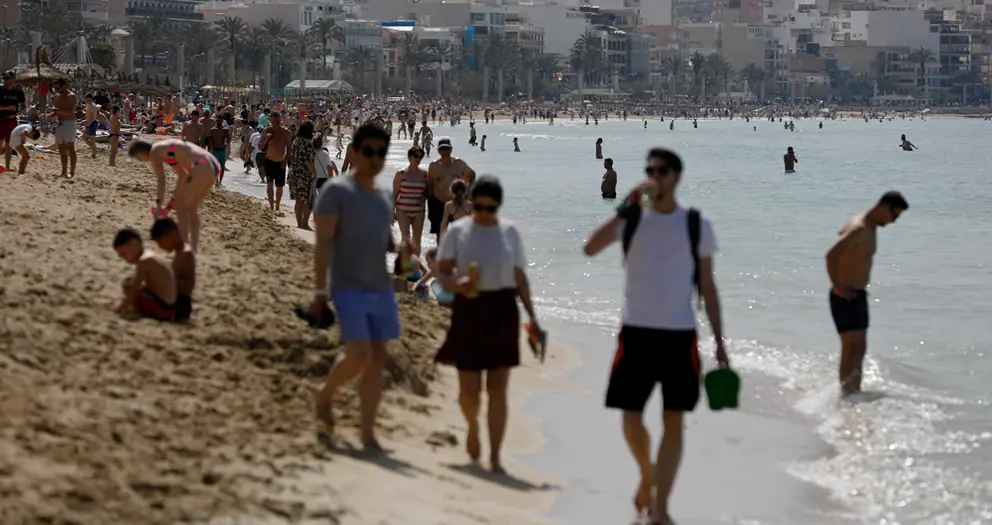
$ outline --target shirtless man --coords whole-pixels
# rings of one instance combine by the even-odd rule
[[[457,178],[464,180],[469,187],[469,192],[475,181],[476,173],[462,159],[451,157],[452,149],[451,139],[443,138],[438,141],[437,150],[441,158],[430,163],[428,170],[428,217],[430,221],[430,232],[436,236],[436,242],[440,243],[440,237],[445,205],[453,196],[450,190],[451,183]]]
[[[9,170],[11,162],[11,152],[13,148],[11,141],[11,134],[18,125],[17,115],[25,103],[25,96],[23,90],[14,83],[15,75],[11,70],[2,74],[3,84],[0,88],[0,146],[4,146],[5,168]],[[29,117],[29,122],[33,121]]]
[[[117,309],[120,314],[136,313],[142,317],[169,322],[174,321],[176,297],[176,282],[171,265],[152,251],[144,248],[140,234],[134,229],[125,229],[118,232],[114,239],[113,246],[119,257],[128,263],[135,266],[135,272],[133,276],[125,280],[123,284],[124,297]]]
[[[202,145],[205,131],[204,127],[200,120],[200,113],[198,110],[194,110],[189,121],[185,123],[182,129],[182,136],[183,140],[190,142],[196,145]]]
[[[99,107],[94,103],[92,94],[87,93],[84,97],[84,112],[85,110],[84,123],[85,129],[84,140],[91,150],[91,158],[95,159],[97,155],[96,136],[98,130],[100,126],[99,118]]]
[[[267,195],[271,210],[279,214],[281,201],[286,181],[286,164],[291,152],[291,136],[288,130],[282,126],[280,112],[272,112],[270,119],[270,126],[262,132],[262,138],[259,146],[265,153],[264,170],[267,182]],[[272,193],[275,186],[275,199]]]
[[[839,374],[842,396],[850,395],[861,391],[863,361],[867,347],[866,337],[869,321],[867,292],[874,255],[876,251],[876,228],[885,226],[896,221],[902,212],[909,208],[907,201],[899,192],[891,191],[884,194],[874,207],[853,217],[840,231],[837,239],[826,255],[826,268],[832,287],[829,298],[831,311],[842,344]]]
[[[183,242],[176,222],[172,218],[164,217],[156,220],[151,230],[151,236],[161,249],[173,255],[172,268],[176,284],[176,297],[174,321],[178,323],[184,323],[188,321],[191,315],[191,298],[196,282],[195,271],[196,267],[194,251],[188,243]]]
[[[109,166],[114,167],[116,164],[116,158],[119,147],[120,127],[120,122],[121,108],[115,104],[111,109],[110,123],[109,128]]]
[[[606,171],[603,176],[601,184],[601,193],[603,199],[616,199],[617,174],[613,167],[613,158],[607,158],[604,162],[604,167]]]
[[[76,120],[75,111],[77,104],[77,97],[68,87],[65,81],[61,79],[55,79],[52,84],[55,91],[54,106],[49,111],[54,114],[57,123],[55,133],[55,141],[60,157],[62,169],[61,176],[66,177],[68,172],[68,177],[74,177],[77,159],[74,143],[76,139]]]

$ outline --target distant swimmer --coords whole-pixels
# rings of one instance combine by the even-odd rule
[[[819,129],[823,129],[823,123],[822,121],[818,123],[820,124],[818,125]]]
[[[785,173],[790,174],[795,172],[795,166],[799,161],[795,154],[793,147],[788,147],[785,155],[784,156],[784,163]]]
[[[646,118],[643,122],[643,128],[646,129],[647,129],[648,125]]]
[[[480,151],[486,151],[485,146],[486,141],[487,137],[486,135],[483,135],[481,141],[480,147]]]
[[[602,148],[603,143],[603,139],[602,138],[598,138],[595,144],[595,155],[596,159],[603,159]]]
[[[756,126],[753,126],[753,131],[756,131]]]
[[[901,142],[900,146],[903,151],[912,151],[919,148],[914,145],[914,144],[907,140],[906,136],[904,133],[901,137]]]
[[[842,351],[839,368],[839,379],[843,396],[861,392],[863,359],[866,353],[869,318],[867,293],[874,256],[877,248],[876,239],[877,227],[894,223],[909,206],[903,195],[895,190],[884,194],[874,207],[853,217],[842,228],[837,239],[826,254],[826,268],[832,287],[829,298],[831,313],[842,344]]]
[[[474,125],[474,121],[469,123],[470,127],[470,132],[469,145],[474,146],[476,146],[476,138],[477,134],[476,129]]]
[[[519,147],[519,145],[518,138],[514,137],[513,140],[514,152],[519,152],[521,151]]]
[[[604,167],[606,171],[602,177],[601,188],[602,199],[616,199],[617,174],[613,167],[613,158],[607,158],[604,162]]]
[[[669,130],[674,130],[674,120],[670,120]]]

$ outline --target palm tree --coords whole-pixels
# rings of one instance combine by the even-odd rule
[[[273,40],[271,34],[263,27],[249,27],[241,43],[242,53],[252,73],[252,84],[258,85],[264,74],[270,74],[262,71],[266,57],[272,52]]]
[[[489,89],[489,82],[490,62],[487,44],[482,40],[476,40],[472,42],[471,53],[475,70],[481,72],[481,80],[482,98],[483,102],[488,101]]]
[[[721,54],[717,53],[707,57],[705,66],[712,78],[722,81],[724,91],[729,95],[729,77],[733,74],[733,70],[729,63],[725,60]]]
[[[412,90],[412,73],[414,68],[418,68],[424,61],[424,46],[417,35],[412,33],[404,33],[400,43],[401,51],[401,59],[404,70],[405,82],[405,89],[404,93],[409,96]]]
[[[74,35],[76,25],[75,21],[66,8],[60,5],[46,6],[39,11],[40,16],[39,27],[43,35],[44,40],[51,43],[56,51],[60,50],[65,43]]]
[[[514,62],[515,58],[514,54],[516,50],[512,44],[504,39],[501,34],[491,34],[487,39],[486,53],[488,62],[492,68],[496,70],[497,76],[497,101],[502,103],[502,98],[504,94],[504,77],[506,70],[510,68]]]
[[[239,17],[232,17],[225,15],[221,19],[214,22],[214,26],[221,37],[221,42],[229,47],[228,65],[229,73],[233,79],[236,70],[237,62],[237,57],[240,37],[245,31],[247,24]]]
[[[442,96],[443,72],[444,64],[450,62],[453,54],[451,44],[447,41],[441,41],[431,46],[428,51],[429,56],[431,60],[435,65],[436,97]]]
[[[539,73],[538,77],[541,81],[542,91],[547,91],[544,81],[549,80],[553,81],[557,80],[559,69],[558,60],[555,55],[547,54],[542,54],[535,57],[533,69]]]
[[[533,74],[537,64],[537,58],[531,49],[522,48],[518,53],[519,65],[524,70],[525,82],[525,89],[527,101],[533,99]]]
[[[669,77],[669,87],[671,95],[678,95],[678,86],[685,72],[685,62],[678,56],[666,56],[661,63],[661,69],[663,74]]]
[[[746,79],[750,86],[757,85],[759,86],[759,96],[761,100],[764,100],[765,94],[765,83],[768,77],[765,70],[753,63],[750,63],[741,70],[740,74],[742,78]]]
[[[696,51],[690,58],[690,63],[693,79],[693,84],[696,89],[698,94],[701,98],[705,98],[705,76],[707,64],[705,55],[698,51]]]
[[[923,87],[925,95],[929,98],[929,88],[927,66],[928,64],[936,61],[936,56],[932,51],[923,47],[921,47],[909,53],[909,59],[919,65],[919,77]]]
[[[325,70],[327,67],[327,48],[330,41],[334,40],[339,41],[343,41],[343,34],[333,18],[326,17],[317,20],[307,31],[311,40],[319,45],[321,50],[322,66]]]
[[[208,67],[213,67],[213,64],[207,64],[206,59],[208,52],[216,46],[220,38],[217,32],[205,24],[195,23],[188,26],[184,33],[184,39],[186,43],[186,52],[189,57],[190,67],[190,76],[194,81],[195,84],[201,84],[204,79],[203,74]]]
[[[602,47],[601,40],[592,36],[591,34],[585,33],[579,37],[573,45],[570,51],[569,62],[571,68],[577,77],[577,88],[580,99],[582,97],[582,93],[585,83],[585,78],[588,73],[600,70],[603,65]]]
[[[360,89],[364,89],[364,75],[367,69],[367,64],[375,58],[372,50],[361,46],[360,47],[352,48],[348,50],[345,60],[352,72],[352,81],[357,78]]]
[[[141,19],[131,22],[130,27],[131,38],[135,43],[137,47],[136,51],[140,58],[140,65],[143,70],[146,66],[146,58],[150,49],[154,48],[156,44],[158,27],[149,19]],[[153,54],[153,65],[155,59]]]

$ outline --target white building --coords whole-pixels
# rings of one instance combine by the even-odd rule
[[[564,1],[558,4],[550,2],[536,2],[520,3],[516,5],[505,4],[507,12],[524,14],[532,25],[544,28],[544,47],[545,53],[568,56],[572,46],[578,38],[591,29],[589,22],[585,14],[580,12],[576,8],[565,5]]]
[[[197,5],[197,12],[203,15],[204,22],[211,23],[224,17],[239,17],[250,26],[260,26],[267,19],[280,19],[296,32],[306,32],[317,20],[327,17],[334,17],[342,13],[340,0],[252,0],[248,2],[237,0],[213,0]]]
[[[829,39],[817,40],[818,35],[814,35],[814,42],[820,43],[822,48],[837,45],[846,45],[853,41],[864,42],[867,47],[907,47],[913,49],[921,47],[939,53],[939,34],[931,32],[931,24],[925,19],[923,11],[845,11],[830,17]]]

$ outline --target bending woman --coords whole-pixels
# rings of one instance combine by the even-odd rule
[[[166,165],[171,166],[179,178],[172,197],[180,234],[184,242],[188,242],[195,251],[198,246],[200,227],[198,207],[217,181],[222,171],[221,165],[213,155],[204,149],[193,144],[174,139],[165,140],[151,143],[138,139],[133,141],[128,150],[129,156],[138,160],[151,163],[157,179],[156,205],[153,213],[157,218],[164,205],[166,179],[164,169]]]
[[[502,187],[495,177],[480,177],[471,193],[474,212],[472,218],[452,223],[438,248],[438,279],[444,287],[457,294],[453,300],[451,322],[446,338],[435,359],[439,363],[456,366],[459,379],[459,405],[468,424],[466,444],[468,454],[474,462],[481,456],[481,448],[478,421],[483,383],[488,396],[488,429],[490,448],[489,454],[492,472],[504,473],[500,460],[500,453],[508,418],[507,388],[511,368],[519,365],[520,320],[516,301],[518,297],[536,329],[540,329],[536,320],[528,281],[525,270],[527,264],[519,233],[513,225],[498,219],[497,215],[502,199]],[[469,272],[473,264],[478,271]]]

